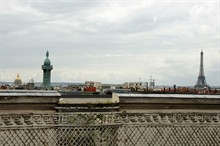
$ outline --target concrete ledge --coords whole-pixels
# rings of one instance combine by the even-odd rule
[[[48,97],[52,96],[57,97],[61,96],[57,91],[53,90],[0,90],[0,98],[3,97],[14,97],[23,96],[28,97],[26,96],[37,97]]]
[[[56,91],[52,91],[32,90],[0,90],[0,113],[11,113],[17,110],[18,113],[37,112],[56,112],[56,111],[55,107],[59,104],[58,103],[60,97],[60,94]]]
[[[220,104],[220,95],[198,95],[180,94],[126,94],[114,93],[113,96],[113,98],[117,98],[119,99],[119,103],[144,103],[165,104],[187,104]]]
[[[200,95],[180,94],[125,94],[115,93],[114,95],[113,93],[113,98],[118,98],[119,100],[120,111],[126,111],[133,112],[131,111],[142,112],[149,112],[147,111],[151,110],[154,112],[160,111],[161,113],[161,110],[172,111],[179,110],[177,111],[185,110],[189,110],[187,111],[192,112],[195,110],[200,110],[204,112],[204,110],[209,111],[215,110],[216,111],[220,111],[220,95]]]

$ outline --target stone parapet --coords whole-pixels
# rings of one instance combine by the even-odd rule
[[[57,106],[60,96],[60,94],[56,91],[52,91],[32,90],[0,90],[0,113],[39,113],[56,112],[55,106],[56,107]]]
[[[171,113],[176,112],[201,112],[205,113],[220,112],[220,95],[205,95],[183,94],[128,94],[114,93],[112,98],[118,98],[119,100],[120,111],[131,112],[167,112]]]

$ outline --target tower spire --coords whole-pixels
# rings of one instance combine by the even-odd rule
[[[52,66],[50,61],[48,57],[49,57],[49,53],[47,50],[46,55],[46,59],[44,60],[44,64],[42,65],[43,75],[43,88],[47,90],[51,89],[50,83],[51,81],[51,71],[53,68],[53,66]]]
[[[46,55],[47,59],[49,56],[49,52],[47,50]]]
[[[193,87],[196,88],[201,89],[206,88],[204,87],[210,88],[207,84],[204,73],[203,57],[203,52],[201,49],[200,56],[200,62],[199,75],[195,86]]]

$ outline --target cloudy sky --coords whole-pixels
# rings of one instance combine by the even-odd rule
[[[98,81],[105,83],[118,83],[138,81],[148,81],[151,75],[155,80],[157,85],[195,85],[199,71],[200,52],[202,48],[204,52],[204,62],[206,81],[211,85],[220,85],[220,60],[219,37],[220,4],[219,0],[149,0],[70,0],[1,0],[1,6],[0,10],[1,20],[0,73],[0,81],[14,81],[17,73],[19,73],[24,83],[32,78],[37,82],[42,82],[42,73],[41,66],[45,58],[46,50],[50,52],[50,59],[54,68],[52,71],[52,82],[71,82]]]

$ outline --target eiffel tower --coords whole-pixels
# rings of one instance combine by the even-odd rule
[[[202,89],[206,88],[210,89],[210,88],[207,84],[204,73],[203,58],[203,51],[201,51],[200,56],[201,54],[200,59],[200,64],[199,75],[195,86],[193,87],[196,89]]]

